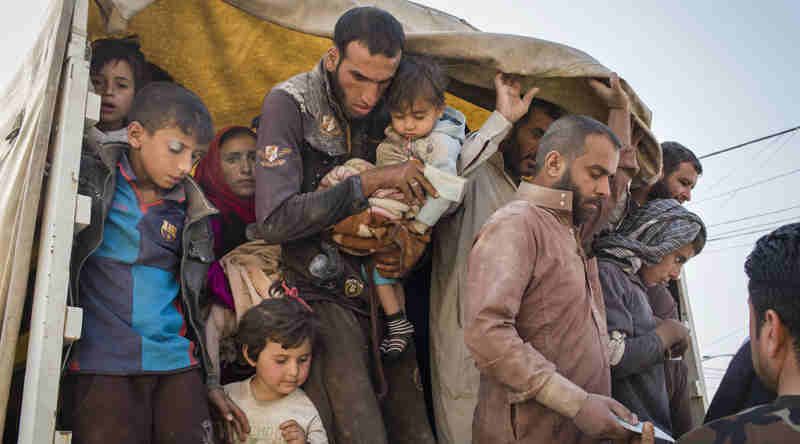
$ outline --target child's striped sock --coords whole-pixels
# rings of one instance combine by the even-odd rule
[[[398,358],[406,348],[412,337],[414,332],[414,327],[407,319],[404,312],[401,311],[395,314],[387,316],[388,336],[382,342],[380,346],[381,351],[387,359],[392,360]]]

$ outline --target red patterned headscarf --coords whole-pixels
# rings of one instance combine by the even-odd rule
[[[215,206],[219,210],[224,221],[228,223],[232,214],[236,214],[239,219],[246,224],[255,222],[254,197],[244,198],[236,196],[224,179],[221,166],[221,141],[230,131],[246,131],[250,134],[253,134],[248,128],[239,126],[230,126],[219,131],[210,145],[207,153],[198,164],[195,173],[195,177],[207,197]]]

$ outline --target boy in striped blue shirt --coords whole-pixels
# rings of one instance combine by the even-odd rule
[[[127,142],[87,143],[82,156],[79,192],[92,197],[92,224],[77,235],[74,247],[70,291],[71,303],[84,308],[83,332],[68,361],[73,403],[65,405],[72,421],[74,443],[204,443],[213,441],[206,386],[216,384],[218,379],[208,364],[201,313],[206,272],[213,257],[208,217],[216,212],[188,173],[213,136],[210,114],[198,96],[174,83],[154,82],[141,89],[135,97],[128,117]]]

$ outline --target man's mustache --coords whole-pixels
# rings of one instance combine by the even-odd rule
[[[585,198],[581,201],[583,205],[594,204],[599,208],[597,209],[602,209],[604,205],[605,199],[596,197],[594,198]]]

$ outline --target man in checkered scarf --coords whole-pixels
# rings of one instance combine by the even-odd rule
[[[699,217],[682,206],[676,199],[657,199],[646,203],[627,216],[618,229],[614,232],[597,240],[593,249],[598,252],[598,256],[610,259],[620,264],[626,272],[632,275],[638,272],[643,264],[654,265],[658,263],[668,254],[688,243],[693,243],[695,255],[700,253],[706,241],[706,231],[705,226]]]

